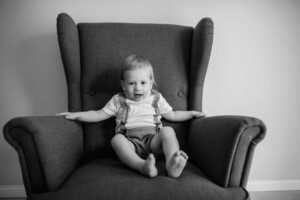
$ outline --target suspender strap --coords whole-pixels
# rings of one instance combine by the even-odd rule
[[[126,130],[125,124],[127,123],[129,111],[130,108],[126,101],[126,97],[124,93],[124,92],[120,93],[119,92],[120,99],[120,103],[123,110],[123,114],[122,118],[121,123],[118,124],[116,128],[116,133],[124,133]],[[152,94],[154,94],[154,98],[152,102],[152,105],[155,110],[155,114],[156,113],[153,117],[154,117],[154,121],[157,129],[159,129],[161,122],[159,119],[160,114],[159,109],[158,103],[160,99],[160,95],[159,94],[156,90],[152,90]]]
[[[122,108],[124,109],[123,118],[122,116],[122,121],[125,125],[127,123],[129,111],[130,107],[129,106],[126,102],[126,97],[124,93],[122,93],[120,94],[121,100],[120,100],[121,102],[120,103]]]
[[[153,90],[152,93],[154,94],[154,98],[152,104],[152,105],[155,110],[156,115],[154,115],[154,119],[156,127],[156,128],[160,128],[159,127],[161,123],[161,122],[158,117],[160,116],[159,107],[158,108],[158,103],[160,99],[160,97],[159,93],[155,90]]]
[[[121,106],[123,109],[124,110],[122,118],[121,123],[118,124],[116,128],[116,133],[124,133],[124,132],[126,129],[125,124],[126,124],[128,119],[129,107],[127,103],[126,102],[126,97],[124,93],[121,93],[119,94],[120,98],[120,102]]]

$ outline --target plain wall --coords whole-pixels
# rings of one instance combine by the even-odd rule
[[[211,17],[215,25],[214,43],[205,83],[203,109],[208,116],[219,115],[245,115],[258,117],[264,121],[268,128],[267,137],[256,149],[250,175],[249,181],[261,181],[300,180],[299,116],[300,110],[300,53],[300,1],[259,0],[247,1],[210,1],[198,0],[192,1],[172,0],[151,0],[147,1],[135,0],[112,0],[108,1],[100,0],[79,1],[69,0],[25,0],[21,1],[7,0],[0,0],[0,128],[10,119],[18,116],[37,115],[50,115],[67,110],[67,97],[66,84],[58,46],[56,31],[56,18],[59,13],[65,12],[71,15],[76,22],[126,22],[149,23],[165,23],[195,26],[202,17]],[[22,184],[21,172],[16,151],[6,142],[1,133],[0,138],[0,186],[18,185]]]

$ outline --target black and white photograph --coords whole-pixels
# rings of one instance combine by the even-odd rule
[[[0,0],[0,200],[300,200],[300,130],[299,125],[300,97],[300,0],[230,0],[226,1],[178,0]]]

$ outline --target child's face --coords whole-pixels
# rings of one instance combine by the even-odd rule
[[[124,91],[127,98],[134,101],[140,101],[144,99],[150,95],[151,93],[152,86],[153,84],[151,79],[150,78],[150,74],[148,70],[146,69],[139,69],[137,70],[129,70],[125,72],[124,77],[124,81],[121,81],[122,87]]]

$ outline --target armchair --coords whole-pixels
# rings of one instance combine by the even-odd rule
[[[21,117],[12,119],[4,127],[4,137],[18,152],[26,192],[30,200],[65,199],[85,199],[89,200],[104,199],[162,199],[183,200],[196,199],[219,200],[239,200],[250,199],[248,192],[245,188],[255,147],[265,136],[266,128],[262,121],[256,118],[243,116],[217,116],[191,120],[187,122],[176,123],[165,121],[163,123],[175,129],[181,148],[189,154],[189,161],[180,178],[174,179],[168,177],[164,168],[164,161],[157,160],[159,175],[154,178],[147,178],[132,170],[120,162],[110,147],[110,141],[114,134],[114,119],[96,123],[80,123],[53,116]],[[101,109],[110,98],[121,89],[119,82],[120,66],[123,59],[129,55],[134,53],[146,56],[152,63],[156,77],[157,87],[174,109],[183,110],[191,109],[202,111],[202,96],[203,86],[213,41],[213,21],[209,18],[205,18],[200,21],[195,28],[186,26],[159,24],[101,23],[82,23],[76,24],[68,14],[62,13],[57,17],[57,27],[58,39],[68,87],[68,110],[72,112],[96,109]]]

